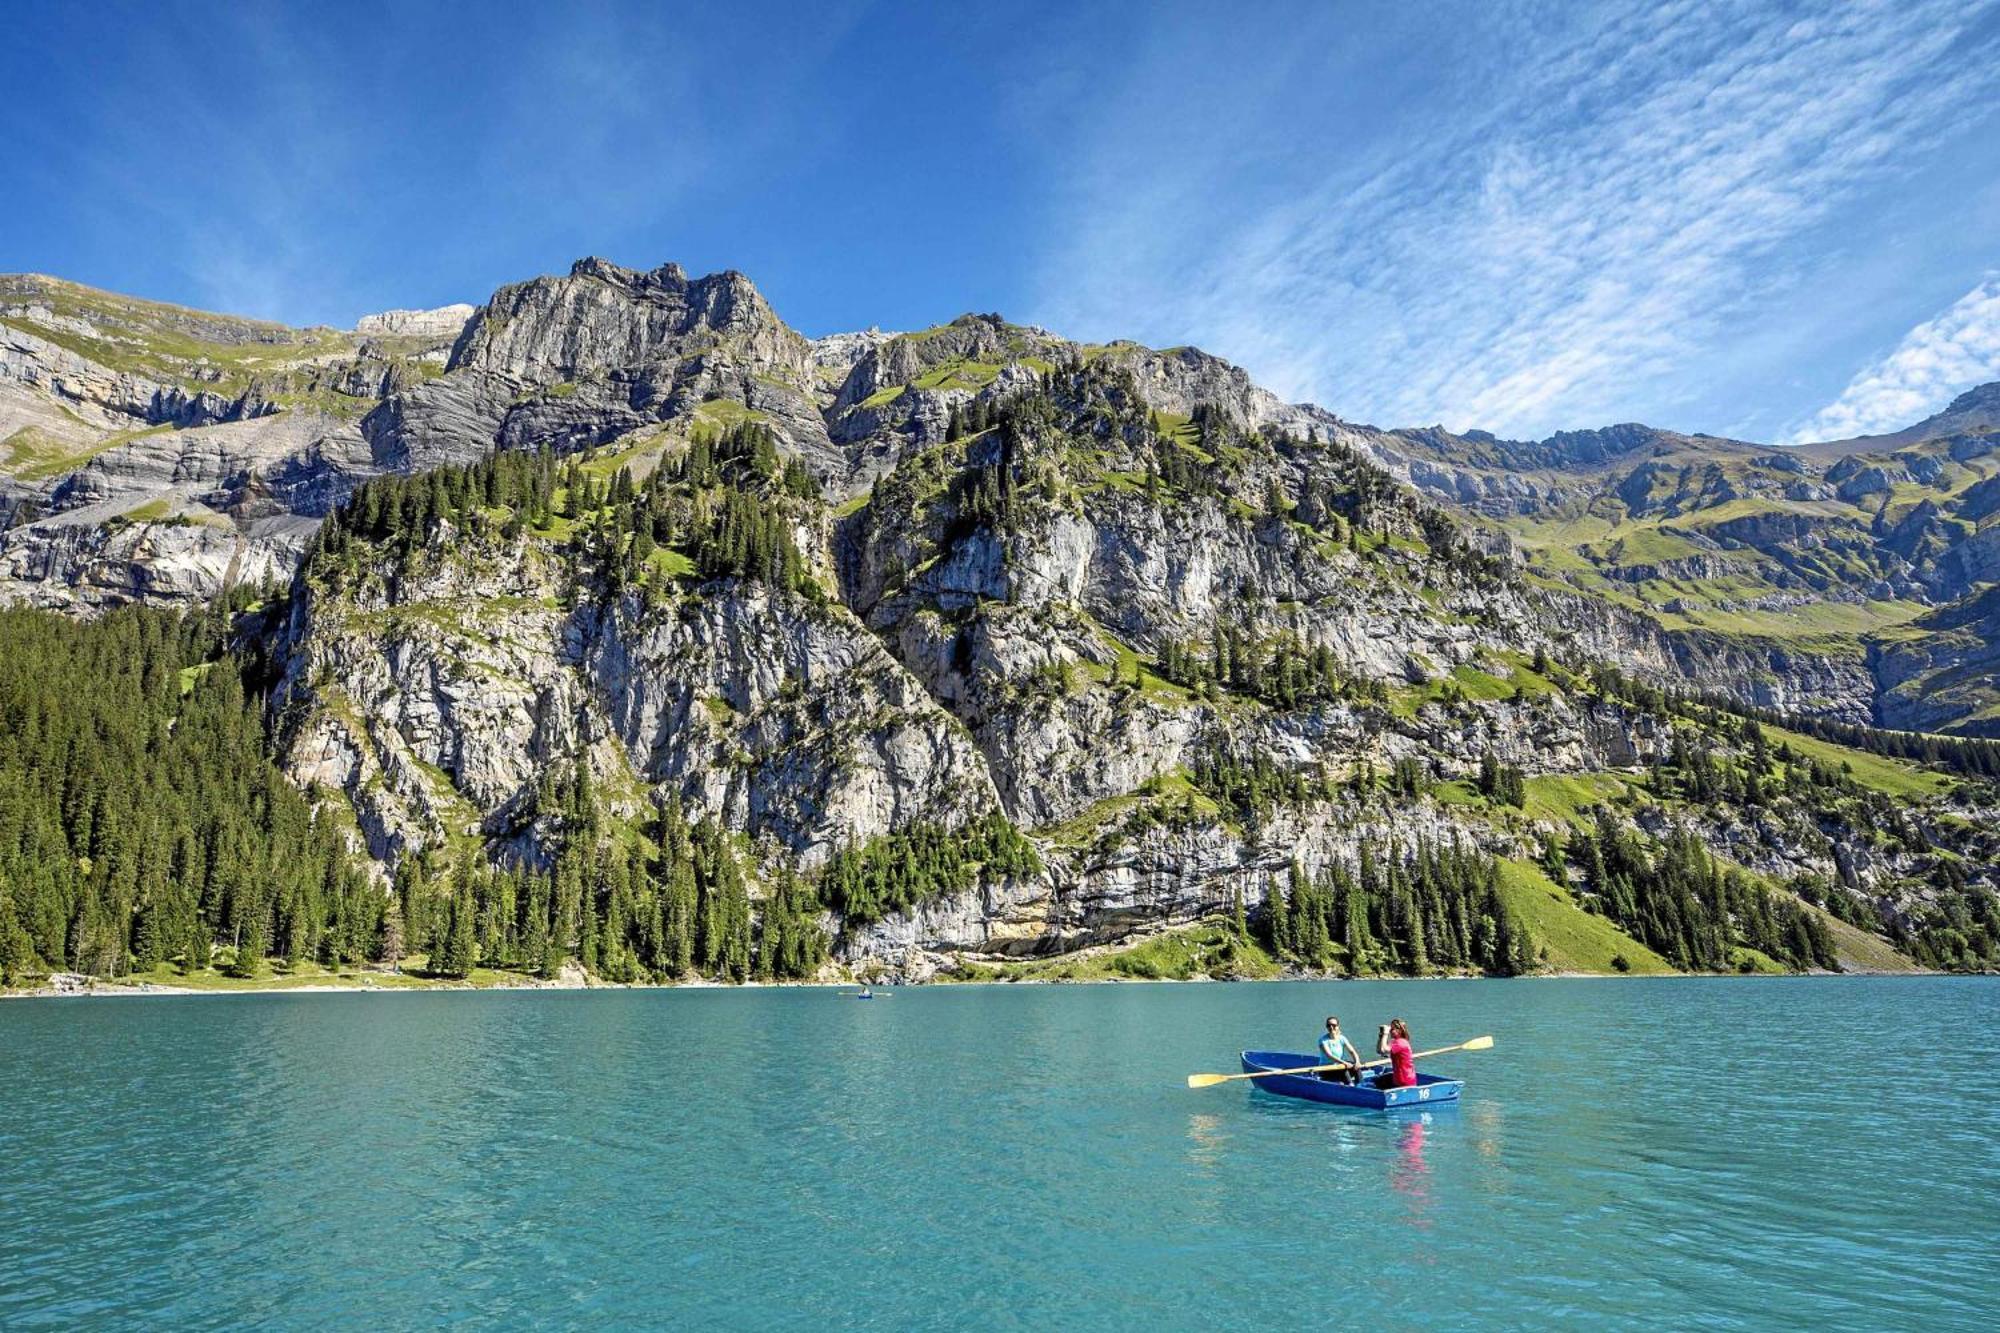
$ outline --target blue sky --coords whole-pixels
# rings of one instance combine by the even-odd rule
[[[1241,363],[1278,392],[1375,424],[1478,426],[1521,437],[1626,419],[1768,440],[1841,435],[1902,425],[2000,370],[2000,0],[1827,6],[1698,2],[946,5],[183,5],[85,6],[12,0],[0,66],[9,94],[9,202],[0,211],[0,269],[47,271],[115,290],[299,323],[344,324],[373,309],[481,299],[495,287],[597,253],[627,264],[743,269],[803,332],[923,327],[967,310],[994,310],[1074,336],[1196,344]]]

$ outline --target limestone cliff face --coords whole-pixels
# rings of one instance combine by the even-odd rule
[[[1994,716],[1989,697],[1995,680],[2000,678],[2000,588],[1990,587],[1930,612],[1917,623],[1926,632],[1883,644],[1876,650],[1872,664],[1880,692],[1877,705],[1884,725],[1911,730],[1936,730],[1950,723],[1966,735],[2000,736],[2000,717]]]
[[[137,372],[112,370],[20,326],[0,324],[0,380],[29,391],[40,390],[56,402],[80,408],[97,417],[126,418],[141,424],[197,425],[261,414],[268,406],[250,394],[228,395],[162,383]],[[54,318],[39,307],[27,307],[23,314],[44,328]]]
[[[1322,803],[1279,809],[1259,821],[1146,818],[1143,801],[1109,802],[1093,815],[1041,830],[1044,875],[990,880],[978,888],[839,935],[839,957],[847,964],[918,982],[970,962],[988,964],[1118,944],[1230,913],[1237,894],[1254,914],[1297,867],[1310,876],[1335,863],[1353,867],[1364,844],[1460,843],[1502,857],[1533,857],[1539,830],[1562,827],[1558,821],[1499,823],[1452,804],[1394,799],[1344,788]],[[1356,759],[1383,766],[1403,757],[1438,766],[1441,776],[1465,776],[1472,768],[1455,757],[1488,753],[1541,772],[1585,774],[1630,771],[1664,760],[1672,745],[1672,728],[1664,720],[1609,703],[1586,705],[1551,696],[1526,705],[1500,700],[1427,705],[1392,727],[1370,726],[1339,708],[1269,724],[1264,741],[1291,761]],[[1640,807],[1635,824],[1657,838],[1687,830],[1727,859],[1784,884],[1804,875],[1845,886],[1871,900],[1886,919],[1902,919],[1914,901],[1897,888],[1928,875],[1928,856],[1881,838],[1879,829],[1782,805],[1750,811],[1724,806],[1671,814],[1658,807]],[[1947,828],[1934,814],[1914,817],[1923,835],[1943,839]]]
[[[86,613],[130,601],[199,604],[234,585],[287,579],[316,522],[377,468],[355,421],[380,399],[432,373],[422,360],[436,341],[416,332],[356,339],[330,330],[301,330],[142,302],[32,276],[0,279],[0,598]]]
[[[1614,662],[1657,682],[1683,682],[1692,690],[1729,695],[1755,706],[1869,725],[1874,720],[1876,681],[1868,662],[1860,654],[1815,652],[1757,636],[1730,636],[1702,630],[1666,630],[1654,619],[1596,599],[1559,593],[1545,593],[1533,599],[1544,622],[1558,627],[1551,637],[1572,655]]]
[[[358,335],[395,338],[410,337],[441,340],[448,345],[456,342],[476,308],[466,303],[454,303],[446,306],[423,310],[394,310],[363,316],[356,322],[355,331]]]
[[[374,470],[365,444],[351,422],[314,413],[289,412],[203,426],[138,428],[81,446],[89,456],[71,471],[27,490],[16,503],[36,506],[37,518],[0,534],[0,586],[25,603],[88,612],[133,601],[196,605],[234,586],[286,582],[320,518]]]
[[[645,273],[586,258],[561,277],[544,277],[503,288],[471,316],[453,349],[444,375],[388,399],[362,423],[380,467],[414,472],[443,463],[469,461],[495,447],[575,449],[604,443],[650,425],[703,415],[754,413],[772,422],[791,448],[825,477],[844,472],[844,460],[831,443],[814,399],[820,380],[811,344],[783,323],[746,278],[734,272],[691,279],[675,264]]]
[[[809,344],[782,323],[747,279],[732,271],[691,280],[678,265],[668,264],[650,272],[632,271],[595,258],[579,261],[565,278],[541,278],[502,288],[469,321],[454,350],[449,368],[510,374],[534,383],[570,380],[598,371],[680,357],[708,346],[735,343],[742,354],[765,365],[798,369],[809,361]]]
[[[372,853],[391,863],[408,850],[475,835],[538,858],[536,785],[577,762],[589,765],[616,813],[631,816],[672,791],[694,815],[712,815],[771,851],[812,867],[836,848],[924,820],[950,826],[995,806],[995,794],[971,739],[843,608],[751,583],[725,580],[660,606],[582,596],[564,562],[537,537],[482,542],[443,531],[431,556],[406,571],[336,593],[303,588],[277,648],[287,666],[278,695],[287,769],[303,784],[346,794]]]
[[[1198,747],[1222,738],[1315,761],[1330,754],[1345,766],[1374,744],[1332,713],[1314,722],[1324,735],[1296,735],[1297,721],[1202,699],[1157,681],[1147,689],[1129,684],[1136,653],[1158,658],[1169,643],[1206,643],[1220,624],[1302,655],[1323,651],[1345,675],[1379,684],[1429,681],[1491,653],[1529,654],[1556,641],[1537,605],[1514,586],[1462,573],[1411,546],[1375,539],[1364,555],[1296,516],[1317,513],[1329,488],[1347,489],[1354,458],[1311,447],[1291,455],[1247,449],[1224,490],[1148,492],[1117,444],[1080,456],[1057,436],[1024,445],[1013,466],[1042,479],[1018,494],[1006,529],[964,529],[960,506],[937,480],[941,468],[991,466],[1001,446],[989,435],[913,457],[878,490],[851,540],[846,596],[913,672],[978,737],[1010,815],[1027,825],[1062,820],[1185,763]],[[1385,504],[1374,521],[1415,532],[1415,510]],[[1277,494],[1288,513],[1258,513]]]

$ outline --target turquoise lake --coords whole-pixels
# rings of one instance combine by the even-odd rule
[[[1443,1321],[1449,1326],[1990,1327],[2000,1277],[2000,980],[1826,978],[928,988],[861,1003],[821,989],[173,997],[0,1003],[0,1328],[111,1327],[1237,1327]],[[1233,1072],[1239,1047],[1306,1048],[1329,1011],[1370,1046],[1376,1023],[1403,1015],[1423,1048],[1492,1032],[1497,1049],[1426,1063],[1469,1080],[1461,1106],[1393,1116],[1296,1103],[1235,1084],[1189,1092],[1187,1072]]]

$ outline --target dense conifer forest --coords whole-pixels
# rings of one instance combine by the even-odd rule
[[[599,592],[611,598],[633,589],[657,599],[673,578],[747,578],[818,597],[821,588],[808,577],[791,529],[794,521],[819,509],[816,487],[796,459],[781,463],[770,428],[747,421],[722,430],[699,432],[687,450],[637,484],[628,468],[603,476],[579,457],[560,458],[550,451],[501,451],[472,464],[443,467],[413,476],[387,476],[370,481],[323,523],[307,563],[307,575],[336,589],[385,555],[404,568],[440,533],[438,523],[513,539],[527,533],[557,541],[580,573],[592,574]]]
[[[0,612],[0,965],[10,982],[35,967],[112,976],[172,963],[185,973],[219,963],[246,977],[271,964],[338,966],[419,959],[430,975],[462,978],[479,966],[554,977],[570,960],[609,980],[669,979],[700,974],[735,980],[810,976],[828,947],[813,889],[787,872],[753,912],[750,873],[729,836],[710,820],[689,823],[669,801],[643,829],[609,829],[583,766],[539,795],[536,814],[562,826],[561,850],[549,870],[495,865],[474,845],[405,858],[388,893],[348,851],[344,833],[272,765],[261,700],[247,680],[246,661],[225,651],[229,616],[220,609],[191,615],[130,608],[86,624],[35,611]]]
[[[851,924],[865,924],[933,898],[971,888],[981,873],[996,879],[1038,872],[1043,866],[1033,844],[997,812],[954,832],[927,823],[861,845],[842,848],[835,856],[821,878],[821,894],[828,906],[838,909]]]
[[[263,956],[356,962],[377,949],[386,899],[344,848],[339,830],[314,817],[304,797],[271,763],[259,699],[246,686],[244,664],[225,650],[228,616],[221,608],[189,615],[129,608],[88,624],[26,610],[0,612],[0,966],[12,977],[35,965],[108,975],[173,961],[199,969],[221,945],[242,971],[253,970]]]
[[[1295,862],[1285,885],[1271,885],[1263,919],[1266,941],[1277,956],[1309,967],[1358,974],[1385,972],[1422,975],[1438,971],[1473,971],[1502,977],[1532,972],[1539,962],[1533,935],[1501,901],[1498,861],[1457,841],[1440,848],[1422,839],[1409,846],[1363,842],[1354,864],[1337,863],[1310,877]]]

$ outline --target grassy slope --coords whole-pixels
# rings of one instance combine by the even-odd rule
[[[1528,819],[1562,821],[1578,827],[1594,827],[1594,818],[1586,813],[1596,806],[1612,802],[1630,790],[1634,784],[1626,775],[1608,772],[1537,775],[1526,779],[1524,784],[1526,799],[1523,812]]]
[[[1846,764],[1856,781],[1890,795],[1905,798],[1927,798],[1947,792],[1954,784],[1946,776],[1901,760],[1876,755],[1768,725],[1762,728],[1766,738],[1774,746],[1781,741],[1789,743],[1795,751],[1838,767]]]
[[[1922,971],[1914,961],[1896,950],[1885,940],[1841,921],[1820,909],[1812,907],[1827,927],[1835,948],[1836,958],[1844,969],[1852,971],[1902,973]]]
[[[1237,938],[1226,923],[1208,922],[1160,934],[1131,947],[1093,950],[1062,958],[983,966],[967,965],[953,980],[973,981],[1025,981],[1187,980],[1205,976],[1262,979],[1278,976],[1280,969],[1275,960],[1256,942]]]
[[[1798,588],[1779,586],[1780,562],[1753,548],[1732,543],[1722,550],[1693,536],[1728,520],[1762,514],[1805,515],[1830,522],[1865,525],[1873,515],[1841,501],[1801,503],[1749,495],[1718,504],[1629,518],[1622,504],[1601,500],[1588,512],[1514,518],[1500,522],[1530,554],[1532,569],[1653,617],[1669,629],[1704,629],[1740,637],[1767,639],[1836,656],[1860,655],[1864,635],[1894,629],[1922,613],[1922,605],[1906,601],[1849,602],[1835,597],[1798,599]],[[1609,577],[1618,570],[1657,565],[1700,553],[1716,555],[1741,571],[1721,579],[1656,578],[1637,584]],[[1746,604],[1774,596],[1788,604],[1769,608]],[[1684,610],[1665,611],[1663,605],[1680,598],[1687,605]]]
[[[105,292],[62,280],[0,274],[0,293],[22,304],[43,306],[60,317],[89,321],[99,331],[96,336],[69,326],[48,324],[22,316],[8,316],[0,321],[107,367],[171,381],[186,381],[197,367],[214,376],[195,385],[229,395],[239,391],[253,376],[319,357],[351,355],[357,342],[353,335],[330,329],[294,329],[276,323],[196,310]]]
[[[1941,505],[1949,519],[1966,490],[2000,473],[2000,459],[1952,460],[1945,445],[1936,441],[1903,451],[1929,456],[1942,467],[1936,483],[1902,481],[1851,500],[1791,500],[1771,492],[1788,479],[1752,458],[1699,449],[1658,459],[1692,469],[1689,474],[1656,476],[1649,511],[1636,516],[1608,490],[1558,511],[1496,520],[1528,554],[1528,579],[1538,584],[1582,590],[1654,619],[1669,630],[1714,632],[1756,648],[1773,647],[1858,663],[1876,642],[1924,639],[1919,622],[1929,608],[1916,600],[1861,598],[1882,573],[1864,553],[1878,518],[1893,526],[1922,502]],[[1781,523],[1804,518],[1855,549],[1814,550],[1794,542],[1786,559],[1718,532],[1734,520],[1770,515]],[[1953,701],[1960,724],[2000,714],[2000,695],[1983,689]],[[1701,579],[1671,563],[1697,553],[1708,553],[1723,561],[1729,572]],[[1710,468],[1756,494],[1714,501],[1729,490],[1711,489],[1705,475]],[[1785,565],[1796,564],[1806,583],[1832,580],[1824,593],[1809,592]],[[1623,469],[1606,472],[1607,484]]]
[[[171,430],[171,425],[160,425],[115,433],[84,441],[63,441],[30,427],[16,432],[0,443],[0,470],[24,482],[41,482],[73,470],[99,454],[141,438]]]
[[[1612,957],[1622,955],[1628,962],[1632,974],[1668,974],[1674,970],[1668,962],[1600,916],[1584,911],[1566,889],[1556,886],[1538,867],[1524,861],[1502,860],[1502,900],[1518,915],[1548,953],[1549,965],[1558,971],[1614,972]]]

